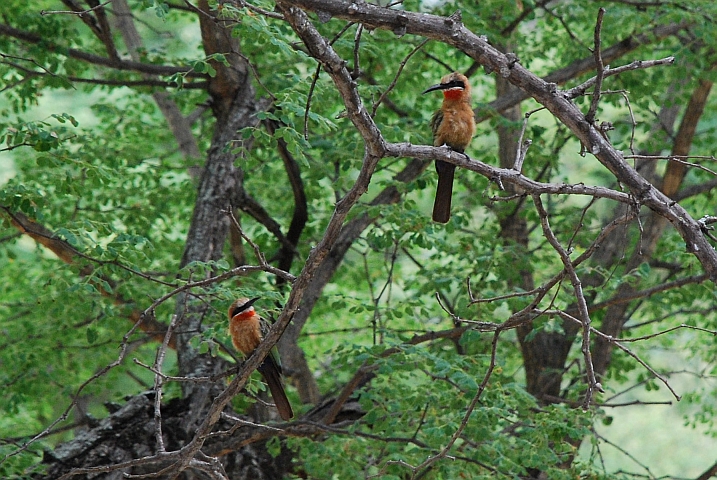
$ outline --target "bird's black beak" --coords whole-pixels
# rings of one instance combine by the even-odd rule
[[[239,306],[240,310],[244,310],[247,309],[252,306],[255,302],[261,298],[262,297],[256,297],[249,300],[243,305],[240,308]]]
[[[436,84],[423,91],[422,94],[425,94],[429,92],[439,90],[443,90],[451,87],[448,87],[448,84]]]
[[[236,306],[232,311],[230,317],[234,318],[233,317],[242,312],[243,312],[252,306],[256,301],[260,299],[260,297],[256,297],[249,300],[243,304],[241,305]]]
[[[448,89],[457,88],[465,89],[465,85],[462,81],[458,80],[452,80],[446,83],[437,84],[430,87],[421,93],[424,94],[433,91],[440,90],[444,90]]]

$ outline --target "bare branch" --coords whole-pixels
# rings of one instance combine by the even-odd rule
[[[39,15],[46,16],[44,15],[65,14],[76,15],[82,17],[89,13],[93,11],[101,8],[115,0],[107,0],[105,2],[88,9],[78,11],[78,10],[63,11],[59,10],[41,10]]]
[[[618,75],[625,72],[639,69],[655,67],[655,66],[674,65],[675,57],[671,56],[660,59],[652,60],[639,60],[623,66],[612,68],[609,66],[605,66],[603,72],[603,79],[612,76]],[[563,93],[569,98],[576,98],[584,94],[587,89],[597,84],[597,76],[591,78],[583,83],[567,90]]]
[[[590,331],[609,343],[616,346],[633,358],[652,374],[656,378],[660,380],[669,390],[678,401],[682,398],[677,394],[668,381],[648,364],[644,361],[636,354],[622,344],[626,340],[622,339],[616,339],[609,335],[607,335],[592,327],[590,327]],[[574,322],[582,323],[581,321],[563,311],[558,310],[554,311],[546,312],[555,314],[567,320]],[[669,330],[671,331],[681,327],[682,326]],[[714,332],[708,332],[714,335]]]
[[[717,172],[700,164],[685,160],[691,158],[716,161],[717,158],[713,156],[701,156],[679,155],[669,155],[665,156],[651,155],[629,155],[624,158],[630,158],[644,160],[666,160],[702,170],[712,175],[717,177]]]
[[[594,31],[594,55],[596,68],[597,72],[596,76],[594,92],[589,110],[585,117],[587,122],[591,124],[595,123],[595,117],[599,103],[604,73],[604,67],[601,50],[601,33],[603,18],[605,12],[605,8],[599,7],[597,19]]]
[[[73,48],[67,48],[43,38],[37,34],[21,30],[10,26],[6,24],[0,23],[0,34],[33,44],[43,43],[48,50],[63,52],[68,56],[94,65],[98,65],[118,70],[133,71],[158,75],[171,75],[179,73],[188,77],[199,78],[206,78],[206,75],[194,72],[192,66],[179,67],[148,64],[139,62],[123,60],[116,60],[89,53]]]
[[[558,92],[556,85],[547,83],[523,67],[513,56],[509,57],[463,26],[459,19],[388,9],[366,3],[357,3],[346,0],[287,0],[281,3],[295,9],[318,10],[348,21],[360,22],[369,27],[400,31],[439,40],[464,52],[490,71],[496,72],[542,104],[574,134],[591,154],[605,166],[642,204],[670,222],[683,238],[688,252],[696,256],[713,281],[717,281],[717,253],[702,233],[698,224],[682,206],[676,204],[628,165],[621,152],[615,149],[603,136],[600,130],[590,123],[576,105]],[[355,124],[371,151],[378,153],[382,151],[375,142],[377,134],[362,121]],[[342,64],[337,58],[337,63],[332,62],[325,66],[338,70],[342,68]],[[310,52],[315,56],[320,56],[320,52]],[[457,161],[448,161],[457,165]],[[352,110],[348,109],[350,117]]]
[[[396,85],[399,78],[404,68],[412,56],[425,46],[425,45],[429,40],[425,39],[421,42],[408,53],[400,63],[394,78],[385,91],[381,95],[378,100],[374,103],[371,114],[374,118],[378,108],[383,101]]]
[[[588,310],[587,303],[582,290],[582,284],[576,272],[568,252],[561,245],[553,233],[548,221],[548,214],[544,207],[540,198],[538,195],[533,195],[533,200],[539,215],[544,235],[559,255],[566,271],[571,281],[573,287],[582,325],[583,334],[582,339],[582,351],[585,361],[585,365],[587,377],[588,387],[585,398],[585,408],[589,407],[593,393],[593,389],[603,393],[602,385],[596,380],[595,375],[590,348],[590,326],[591,322]]]

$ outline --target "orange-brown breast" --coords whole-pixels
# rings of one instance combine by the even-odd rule
[[[254,312],[253,307],[247,311],[238,314],[231,318],[229,326],[229,331],[232,338],[232,342],[237,350],[241,351],[245,355],[250,355],[260,343],[262,339],[259,320],[259,316]]]
[[[436,120],[434,136],[434,146],[438,146],[447,145],[453,149],[462,152],[470,143],[475,131],[475,124],[473,111],[469,104],[464,101],[457,101],[446,98],[440,110],[442,118]]]

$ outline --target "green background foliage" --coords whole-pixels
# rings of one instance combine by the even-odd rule
[[[154,375],[131,359],[152,364],[158,343],[144,332],[132,334],[122,363],[96,379],[92,376],[117,359],[121,340],[133,324],[126,317],[134,309],[143,310],[177,284],[229,269],[229,261],[179,268],[199,181],[190,171],[205,159],[184,157],[151,95],[160,88],[120,85],[142,77],[133,72],[107,70],[64,55],[69,48],[104,56],[104,48],[75,15],[37,13],[64,8],[60,2],[5,0],[3,22],[43,38],[35,44],[0,35],[0,120],[3,218],[0,233],[0,386],[0,458],[61,416],[84,382],[78,405],[55,433],[0,464],[0,477],[19,478],[41,459],[41,452],[73,437],[73,427],[106,415],[105,404],[151,388]],[[412,335],[453,328],[453,321],[436,300],[436,293],[462,319],[500,323],[528,303],[520,297],[470,305],[466,278],[477,297],[488,298],[516,292],[522,274],[530,274],[538,286],[562,270],[559,258],[545,240],[531,200],[500,202],[498,185],[468,170],[457,169],[452,222],[444,226],[431,223],[429,214],[436,178],[432,166],[407,185],[393,180],[406,160],[382,158],[369,189],[348,218],[368,214],[377,219],[354,243],[311,314],[300,344],[323,395],[335,395],[362,364],[374,365],[376,377],[359,392],[362,419],[322,438],[292,438],[286,441],[309,478],[406,478],[406,464],[417,465],[444,446],[459,426],[491,363],[491,333],[467,332],[457,344],[447,339],[409,346]],[[434,465],[429,478],[516,478],[536,467],[552,478],[613,478],[618,469],[654,474],[696,475],[714,461],[716,290],[710,282],[658,292],[635,302],[622,337],[650,336],[684,323],[704,330],[681,330],[628,344],[634,352],[678,385],[684,399],[662,427],[690,426],[681,442],[700,446],[692,459],[671,470],[649,446],[650,438],[628,448],[640,463],[608,456],[604,439],[634,430],[633,417],[652,417],[660,406],[634,405],[628,416],[608,407],[577,408],[585,391],[579,337],[570,355],[563,386],[567,403],[543,404],[525,391],[524,359],[514,331],[502,333],[497,346],[495,369],[450,456]],[[603,47],[674,22],[693,22],[688,39],[677,36],[650,42],[612,65],[675,55],[676,65],[635,71],[606,79],[598,119],[613,123],[610,139],[617,149],[669,153],[673,138],[654,129],[656,115],[666,102],[684,106],[698,79],[713,77],[715,7],[711,1],[689,1],[639,8],[624,2],[552,2],[528,15],[508,33],[520,10],[512,0],[403,3],[401,8],[447,16],[460,8],[466,27],[517,54],[522,65],[543,76],[590,54],[597,7],[607,7],[602,33]],[[353,185],[364,154],[363,140],[344,113],[344,106],[328,74],[314,75],[316,68],[288,24],[227,3],[221,5],[251,65],[257,97],[272,96],[274,109],[260,117],[281,123],[272,135],[262,124],[236,134],[252,142],[238,151],[246,189],[285,230],[294,209],[283,165],[275,152],[281,139],[300,165],[309,213],[291,272],[295,275],[322,236],[337,200]],[[387,141],[431,144],[428,121],[440,102],[437,95],[419,95],[450,69],[466,72],[473,60],[443,43],[431,41],[409,59],[387,98],[376,110],[375,121]],[[196,15],[171,2],[130,2],[145,47],[140,56],[144,63],[192,67],[194,73],[217,74],[202,50]],[[618,189],[614,177],[589,155],[581,157],[579,142],[546,111],[530,116],[526,136],[533,141],[522,173],[543,182],[595,184]],[[621,261],[604,270],[598,263],[580,264],[578,275],[604,274],[604,282],[587,290],[595,304],[610,300],[626,281],[643,290],[703,271],[676,232],[667,230],[650,261],[629,272]],[[394,80],[400,63],[423,39],[364,29],[361,38],[359,92],[369,109]],[[200,292],[213,309],[195,343],[228,359],[225,307],[239,293],[262,295],[262,310],[272,313],[287,294],[269,274],[254,274],[243,282],[227,281]],[[550,196],[543,199],[558,239],[577,256],[587,248],[613,213],[615,202],[572,196]],[[617,395],[644,402],[670,400],[669,391],[629,355],[615,351],[598,403]],[[178,74],[161,78],[177,85],[164,89],[185,115],[205,107],[191,127],[202,153],[207,152],[215,125],[204,88],[190,88],[195,79]],[[27,215],[78,251],[81,259],[70,266],[17,230],[9,213]],[[490,120],[479,124],[469,156],[498,166],[498,125],[521,128],[489,110]],[[335,38],[346,23],[335,19],[316,25],[352,69],[357,25]],[[712,156],[715,151],[715,96],[711,96],[690,154]],[[518,207],[529,227],[528,249],[501,238],[499,220]],[[281,245],[261,224],[244,215],[241,226],[270,261]],[[478,69],[471,77],[474,105],[481,111],[495,96],[495,76]],[[679,201],[694,218],[715,213],[713,193],[704,193]],[[373,207],[369,200],[390,184],[400,189],[401,202]],[[551,308],[568,308],[575,300],[568,280],[553,292]],[[715,181],[713,172],[690,168],[683,189]],[[623,233],[626,256],[641,242],[640,224],[633,222]],[[535,331],[560,331],[561,324],[553,317],[536,320]],[[168,301],[157,308],[157,320],[168,325],[174,308]],[[114,80],[115,86],[81,82],[77,78]],[[309,410],[290,389],[289,396],[298,411]],[[591,318],[599,326],[606,310],[596,309]],[[165,392],[168,399],[182,394],[173,384]],[[533,100],[526,100],[522,112],[539,108]],[[567,86],[577,85],[595,72],[574,78]],[[576,101],[587,112],[590,96]],[[381,356],[387,348],[396,346],[399,353]],[[271,11],[272,2],[252,2]]]

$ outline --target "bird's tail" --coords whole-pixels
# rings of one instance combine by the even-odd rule
[[[438,174],[438,183],[435,198],[432,217],[435,222],[446,223],[449,221],[451,214],[451,205],[453,185],[455,169],[455,165],[440,160],[436,160],[436,170]]]
[[[281,368],[269,354],[258,369],[265,381],[268,387],[281,418],[286,421],[290,420],[293,416],[293,411],[283,387],[281,379]]]

